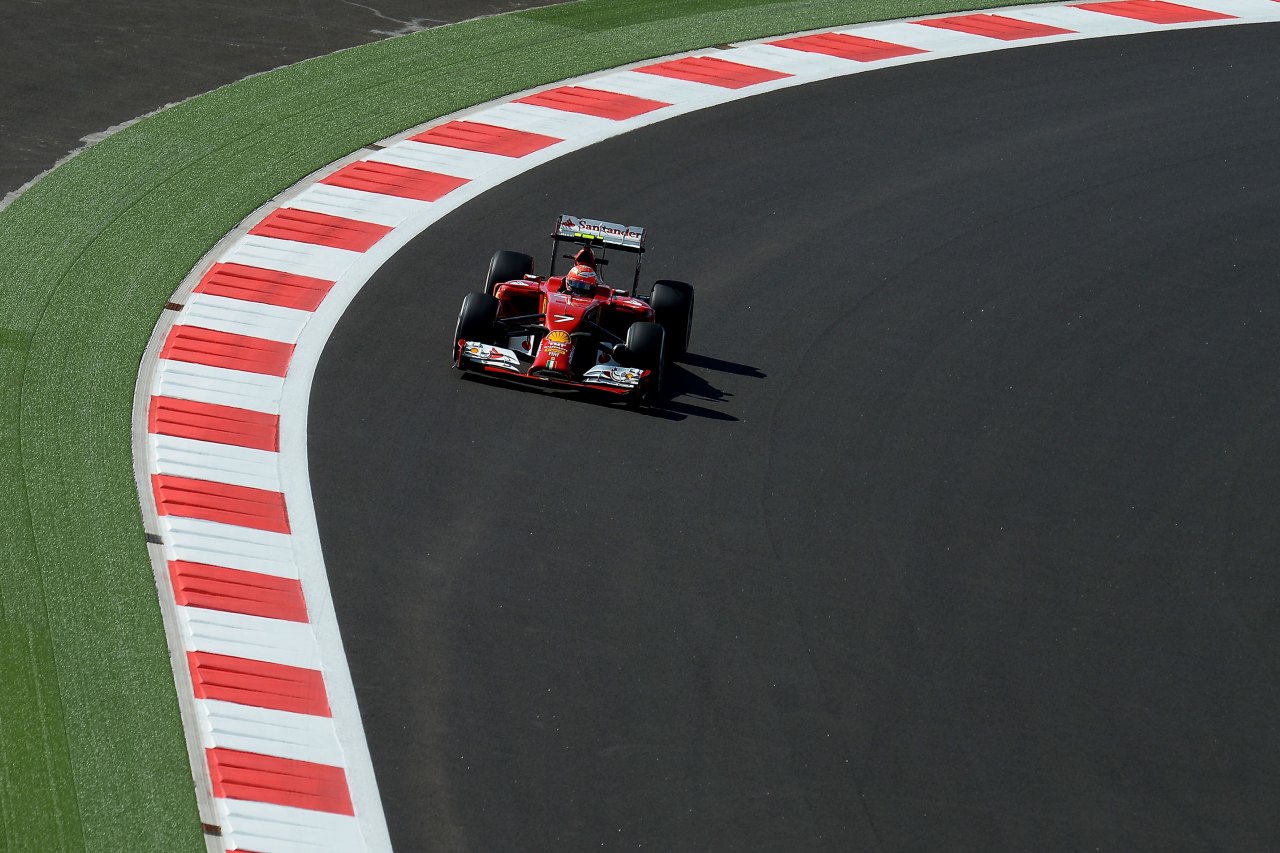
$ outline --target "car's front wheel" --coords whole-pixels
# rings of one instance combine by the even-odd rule
[[[656,405],[659,400],[666,356],[665,349],[666,332],[661,325],[650,322],[638,322],[632,324],[627,331],[624,344],[627,366],[637,367],[651,371],[637,391],[640,404],[651,406]]]
[[[460,341],[474,341],[490,344],[495,343],[496,334],[495,327],[499,303],[495,297],[474,291],[464,297],[456,325],[453,344],[455,355],[454,366],[465,370],[465,363],[461,358],[458,349]]]

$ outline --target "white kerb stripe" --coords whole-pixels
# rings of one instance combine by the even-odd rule
[[[217,260],[224,262],[242,264],[333,281],[338,279],[361,257],[361,253],[331,247],[253,235],[245,235]]]
[[[550,136],[569,141],[583,137],[597,140],[625,130],[625,126],[619,127],[619,122],[610,119],[519,103],[510,103],[483,110],[466,118],[476,121],[516,130],[523,130]]]
[[[1269,0],[1192,0],[1182,4],[1197,8],[1216,12],[1237,17],[1246,17],[1263,20],[1280,20],[1280,3]]]
[[[331,718],[262,708],[222,700],[196,700],[203,719],[207,738],[205,745],[336,766],[344,766],[344,756]]]
[[[505,176],[518,169],[518,164],[513,162],[514,158],[504,156],[406,140],[389,146],[369,156],[368,161],[380,162],[472,180],[486,176]]]
[[[395,227],[430,208],[431,203],[418,200],[322,184],[315,184],[289,200],[288,204],[292,208]]]
[[[763,44],[757,44],[734,48],[725,52],[725,56],[732,61],[785,72],[807,80],[817,80],[846,75],[881,66],[887,62],[899,60],[878,60],[874,62],[862,62],[806,51]]]
[[[689,106],[707,103],[717,103],[724,100],[725,89],[707,84],[630,70],[611,74],[596,81],[599,89],[668,103],[681,106]]]
[[[250,336],[294,344],[311,314],[306,311],[258,302],[196,292],[190,297],[184,309],[178,316],[176,323],[195,326],[233,334]]]
[[[261,851],[261,853],[345,853],[368,849],[357,819],[352,817],[251,801],[219,798],[216,802],[223,834],[222,839],[226,849]]]
[[[1160,25],[1116,15],[1096,12],[1071,6],[1058,6],[1019,10],[1017,18],[1075,31],[1079,36],[1065,38],[1086,37],[1096,37],[1106,35],[1123,35],[1147,32],[1158,29]]]
[[[177,609],[189,650],[205,652],[311,669],[319,669],[321,665],[316,641],[309,624],[192,607],[180,606]]]
[[[1019,10],[1017,17],[1022,20],[1070,30],[1082,36],[1067,35],[1059,38],[1070,39],[1104,33],[1109,34],[1117,32],[1108,19],[1126,20],[1115,16],[1096,13],[1068,6],[1055,6]],[[1122,24],[1119,33],[1135,32],[1132,28]],[[1149,29],[1151,25],[1143,24],[1143,28]]]
[[[184,518],[175,516],[161,516],[159,520],[163,531],[162,537],[166,560],[196,563],[296,580],[299,576],[290,535],[199,519]]]
[[[989,51],[1009,47],[1017,46],[1019,42],[1007,42],[1000,39],[909,23],[881,23],[867,28],[847,28],[834,31],[856,36],[864,37],[929,51],[940,56]]]
[[[155,395],[244,409],[271,414],[279,414],[284,378],[169,359],[160,359],[152,391]]]
[[[281,491],[277,452],[261,450],[168,435],[150,434],[148,438],[155,458],[154,472],[277,492]]]

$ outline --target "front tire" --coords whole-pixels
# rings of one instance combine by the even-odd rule
[[[498,250],[492,257],[486,279],[484,293],[492,296],[497,285],[509,281],[521,279],[527,274],[532,273],[534,268],[533,258],[527,254],[504,250]]]
[[[499,304],[496,298],[488,294],[473,292],[464,297],[456,325],[453,344],[454,348],[454,366],[460,369],[466,369],[459,348],[459,341],[465,340],[491,344],[496,343],[496,320]]]
[[[638,400],[642,405],[651,406],[656,405],[660,397],[663,372],[666,356],[665,348],[666,332],[660,324],[648,322],[638,322],[632,324],[627,331],[624,345],[629,365],[649,370],[650,372],[643,385],[638,389]]]

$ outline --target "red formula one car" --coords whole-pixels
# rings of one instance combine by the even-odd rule
[[[453,367],[511,379],[544,383],[563,388],[591,389],[624,397],[630,402],[653,406],[659,398],[664,365],[686,352],[693,315],[694,288],[683,282],[664,280],[655,283],[649,295],[637,295],[645,237],[644,229],[562,214],[556,224],[550,268],[546,276],[535,275],[531,256],[513,251],[497,251],[492,258],[483,292],[468,293],[463,301],[454,336]],[[602,269],[610,263],[609,253],[625,253],[636,258],[630,290],[616,290],[602,283]],[[562,275],[555,272],[558,260],[569,259],[573,263]],[[573,255],[561,252],[566,245],[579,247]]]

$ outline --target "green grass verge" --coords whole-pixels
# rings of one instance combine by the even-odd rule
[[[864,2],[769,2],[765,0],[587,0],[442,28],[345,51],[242,81],[164,111],[105,140],[51,172],[0,215],[0,850],[204,850],[151,568],[146,551],[131,466],[131,400],[141,354],[167,298],[206,250],[265,200],[321,166],[374,141],[449,112],[532,86],[611,66],[720,43],[839,24],[999,5],[972,0],[868,0]]]

